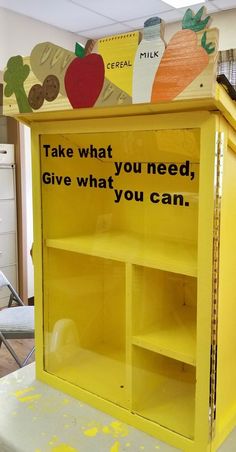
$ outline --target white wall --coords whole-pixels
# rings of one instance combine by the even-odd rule
[[[211,28],[215,27],[219,28],[219,50],[224,50],[232,48],[236,48],[236,35],[235,31],[236,17],[236,9],[224,11],[219,13],[211,14],[212,20],[210,26]],[[167,43],[172,36],[177,31],[181,29],[181,25],[180,21],[175,23],[166,25],[165,39]]]
[[[32,201],[32,185],[31,162],[31,151],[30,153],[31,145],[30,128],[22,125],[20,134],[21,138],[21,153],[23,150],[24,154],[21,159],[21,171],[24,176],[24,182],[23,184],[26,198],[25,202],[26,206],[26,217],[25,222],[27,242],[27,247],[26,251],[27,257],[27,294],[29,298],[34,296],[34,271],[33,262],[31,257],[30,252],[33,242],[33,221],[32,208],[33,210]]]
[[[78,36],[74,34],[26,17],[0,8],[0,70],[3,70],[8,60],[11,56],[19,54],[23,56],[28,56],[35,45],[44,41],[50,41],[74,52],[75,43],[78,39]],[[23,139],[24,145],[22,148],[24,155],[22,159],[24,163],[25,180],[26,202],[26,210],[27,216],[26,220],[27,236],[27,262],[28,284],[28,299],[34,295],[33,267],[30,252],[33,240],[32,200],[31,158],[30,129],[24,126],[23,133]],[[83,37],[80,42],[84,42]]]
[[[235,31],[236,17],[236,9],[232,9],[234,10],[223,11],[225,12],[214,14],[216,15],[212,15],[213,20],[212,21],[212,26],[217,27],[218,27],[220,32],[219,35],[219,49],[222,50],[226,50],[232,48],[236,48],[236,35]]]
[[[62,46],[72,51],[74,50],[75,43],[78,38],[78,36],[73,33],[67,32],[27,17],[1,8],[0,9],[0,70],[4,69],[8,60],[11,56],[19,54],[23,56],[29,56],[33,47],[40,42],[49,41]],[[81,42],[85,42],[82,39]]]

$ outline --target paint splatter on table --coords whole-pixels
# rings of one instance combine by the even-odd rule
[[[143,452],[173,452],[177,450],[138,430],[93,408],[42,383],[35,379],[35,367],[33,363],[0,379],[0,396],[1,400],[0,411],[0,452]]]

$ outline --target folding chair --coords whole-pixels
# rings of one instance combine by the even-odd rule
[[[0,311],[0,348],[3,341],[5,346],[15,360],[19,367],[26,365],[29,359],[32,355],[34,353],[35,347],[28,353],[25,359],[21,362],[16,353],[11,345],[8,341],[8,339],[19,339],[34,338],[34,306],[25,306],[23,302],[9,281],[4,274],[0,270],[0,289],[6,287],[9,289],[10,293],[8,307]],[[12,306],[14,302],[18,306]]]

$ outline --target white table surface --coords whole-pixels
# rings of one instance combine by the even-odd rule
[[[35,379],[35,367],[33,363],[0,379],[0,452],[143,452],[173,452],[177,450],[134,428],[95,409],[90,406],[62,393]]]
[[[35,379],[35,367],[33,363],[0,379],[0,452],[143,452],[174,452],[178,450],[96,409],[46,385]],[[235,429],[220,448],[218,452],[236,452],[236,431]]]

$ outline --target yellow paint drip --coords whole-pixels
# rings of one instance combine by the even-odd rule
[[[113,437],[117,438],[118,437],[123,437],[128,436],[128,427],[124,424],[121,422],[117,421],[113,421],[109,426],[110,426],[110,430],[109,433],[111,433]]]
[[[32,402],[36,400],[37,400],[42,397],[42,394],[34,394],[36,395],[32,395],[24,397],[18,398],[19,401],[23,403]]]
[[[119,452],[120,450],[120,444],[117,440],[113,445],[110,450],[110,452]]]
[[[124,437],[128,435],[128,427],[124,424],[118,421],[114,421],[110,423],[110,424],[102,426],[103,425],[91,423],[87,425],[87,429],[83,428],[82,428],[84,435],[88,436],[89,437],[95,437],[98,433],[102,433],[107,435],[111,435],[113,438]]]
[[[99,431],[97,427],[94,427],[90,429],[84,431],[84,435],[88,436],[89,437],[95,437],[97,435]]]
[[[22,403],[33,402],[36,400],[37,400],[42,397],[42,394],[36,394],[26,395],[29,393],[33,391],[35,391],[35,387],[29,387],[24,389],[16,391],[13,393],[16,398]],[[33,408],[32,404],[28,407]]]
[[[106,426],[102,428],[102,432],[106,434],[111,434],[112,433],[110,428],[108,427],[110,426]]]
[[[79,452],[79,450],[72,447],[66,444],[62,443],[61,444],[57,446],[52,448],[51,451],[52,452]]]
[[[35,390],[35,387],[29,387],[22,390],[19,390],[13,393],[17,398],[18,398],[27,393]]]

